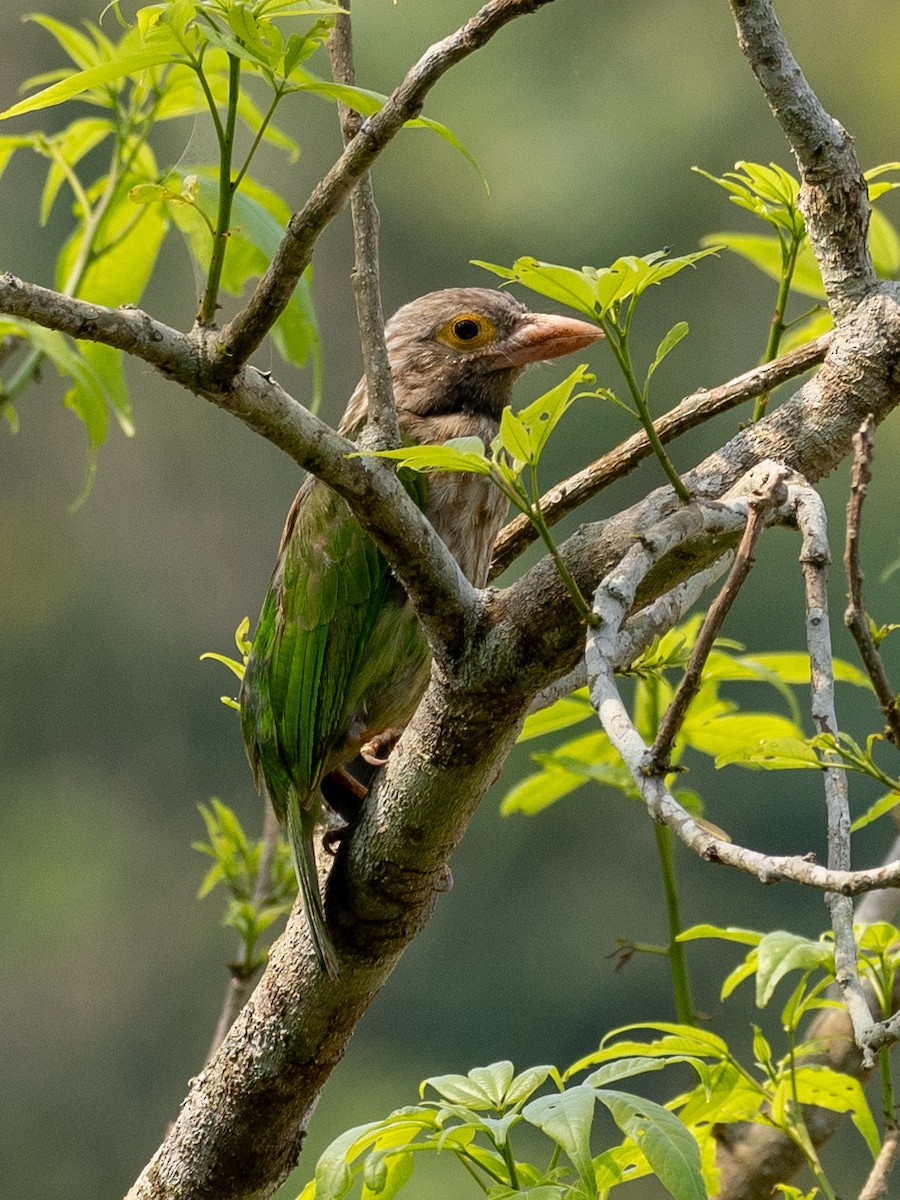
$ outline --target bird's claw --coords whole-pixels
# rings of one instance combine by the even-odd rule
[[[359,753],[360,757],[371,766],[380,767],[385,765],[389,755],[402,733],[404,727],[393,727],[378,733],[360,748]]]

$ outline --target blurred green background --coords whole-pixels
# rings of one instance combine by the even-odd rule
[[[4,618],[0,723],[0,869],[3,1038],[0,1042],[0,1193],[19,1199],[57,1195],[79,1200],[123,1194],[161,1138],[206,1050],[224,989],[234,938],[220,927],[217,899],[194,900],[206,863],[189,845],[204,834],[196,805],[218,794],[253,828],[260,821],[234,714],[216,699],[232,683],[218,664],[197,662],[207,648],[229,652],[238,619],[256,615],[299,471],[287,458],[224,414],[139,366],[131,368],[137,437],[111,433],[88,504],[71,515],[86,464],[81,426],[59,404],[63,389],[51,370],[20,402],[21,433],[0,432],[0,612]],[[383,290],[388,311],[426,290],[491,282],[469,259],[506,263],[522,253],[577,266],[667,247],[686,254],[708,230],[753,227],[719,190],[689,171],[694,163],[719,174],[741,158],[792,166],[782,137],[737,49],[726,0],[687,5],[563,0],[507,29],[437,86],[426,112],[454,129],[489,177],[490,195],[464,160],[436,138],[415,130],[401,137],[377,165],[374,181],[383,219]],[[296,1194],[322,1148],[342,1130],[413,1100],[421,1077],[496,1061],[570,1063],[619,1022],[673,1016],[662,960],[639,956],[617,974],[612,956],[617,938],[662,942],[666,932],[651,827],[640,808],[591,787],[535,819],[499,817],[498,800],[529,763],[523,748],[487,799],[452,864],[455,884],[359,1029],[314,1118],[302,1167],[283,1196]],[[895,90],[900,10],[892,0],[855,4],[782,0],[778,11],[796,54],[829,110],[853,133],[864,166],[900,158]],[[764,345],[775,287],[726,255],[684,273],[644,300],[639,343],[646,354],[675,320],[688,318],[692,332],[657,377],[656,410],[754,365]],[[734,773],[720,777],[696,763],[688,782],[705,795],[708,815],[740,841],[768,850],[823,852],[823,813],[815,779]],[[355,0],[359,82],[387,92],[421,51],[475,11],[469,0]],[[821,898],[795,889],[762,887],[678,853],[686,920],[817,933],[826,920]],[[795,538],[771,534],[727,632],[756,650],[800,648],[804,634]],[[326,363],[326,416],[336,420],[361,370],[353,323],[349,222],[342,218],[323,236],[314,265]],[[3,179],[0,268],[50,284],[57,245],[71,226],[62,202],[45,230],[34,221],[44,167],[21,156]],[[893,468],[899,434],[894,420],[880,430],[867,529],[868,603],[878,620],[898,620],[894,583],[878,578],[899,551]],[[267,154],[263,176],[297,208],[339,147],[333,110],[311,99],[283,107],[280,120],[305,147],[297,166]],[[0,27],[0,107],[13,103],[19,80],[61,64],[52,40],[3,0]],[[584,402],[560,431],[545,481],[572,472],[632,430],[621,413]],[[750,995],[718,1005],[719,979],[737,957],[697,944],[690,951],[699,1008],[749,1056]],[[196,306],[196,282],[183,244],[174,233],[145,305],[168,323],[187,328]],[[826,1153],[838,1190],[858,1190],[866,1154],[848,1136]],[[737,428],[734,414],[675,447],[676,465],[687,469]],[[661,480],[650,464],[587,510],[595,517],[628,503]],[[842,692],[841,722],[858,733],[878,720],[871,702]],[[439,1167],[410,1190],[420,1200],[468,1193]],[[839,559],[847,471],[825,481]],[[100,0],[54,0],[45,10],[70,20],[99,17]],[[256,360],[304,399],[310,383],[264,350]],[[881,857],[888,834],[876,825],[859,838],[858,863]],[[166,130],[159,157],[176,163],[192,131]],[[531,397],[560,377],[563,367],[532,371],[520,393]],[[607,349],[590,355],[601,378],[613,378]],[[832,581],[837,625],[844,603],[838,571]]]

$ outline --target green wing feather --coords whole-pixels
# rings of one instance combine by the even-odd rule
[[[321,969],[336,978],[339,964],[328,931],[317,877],[313,839],[320,812],[319,783],[343,754],[355,708],[382,700],[383,711],[392,711],[382,698],[406,662],[427,662],[427,649],[414,617],[395,588],[387,562],[351,514],[344,501],[319,481],[309,480],[302,487],[287,518],[279,556],[262,609],[241,689],[241,721],[244,740],[258,790],[266,789],[279,820],[285,825],[315,953]],[[427,488],[420,475],[404,481],[418,503],[423,506]]]
[[[387,597],[392,579],[386,561],[337,495],[317,481],[303,487],[286,529],[282,550],[264,603],[242,689],[242,722],[244,738],[257,779],[263,775],[279,819],[286,820],[288,792],[292,784],[306,808],[326,769],[330,755],[346,734],[348,690]]]

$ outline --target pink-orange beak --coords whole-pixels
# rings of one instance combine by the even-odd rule
[[[582,350],[605,336],[596,325],[571,317],[540,313],[528,313],[523,316],[521,326],[504,345],[503,358],[509,364],[520,366],[533,362],[551,359]]]

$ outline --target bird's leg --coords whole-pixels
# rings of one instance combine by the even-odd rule
[[[383,731],[377,734],[361,747],[356,757],[349,763],[337,768],[324,777],[321,783],[321,791],[327,806],[345,822],[342,826],[325,831],[323,838],[323,847],[333,855],[341,841],[357,821],[373,780],[377,772],[386,762],[387,758],[405,728],[398,726]]]
[[[323,797],[328,807],[344,824],[327,829],[323,836],[323,845],[327,852],[334,854],[339,844],[356,823],[368,794],[369,788],[376,773],[375,767],[358,756],[348,764],[338,767],[323,778],[320,786]]]

